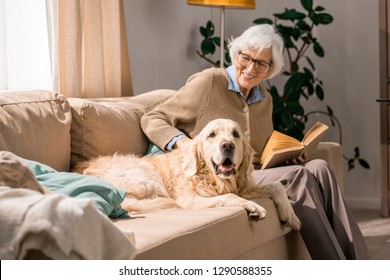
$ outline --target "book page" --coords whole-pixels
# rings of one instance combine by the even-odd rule
[[[302,146],[301,148],[293,147],[287,149],[274,152],[271,152],[265,160],[262,165],[261,169],[263,169],[275,167],[284,165],[287,162],[302,155],[303,152],[305,148]]]
[[[289,153],[291,157],[291,152],[293,153],[293,157],[296,153],[300,154],[304,147],[302,143],[296,139],[292,137],[282,133],[275,130],[270,137],[262,153],[260,161],[263,167],[269,166],[270,161],[273,166],[276,166],[277,162],[281,164],[280,160],[284,160],[282,159],[290,156],[288,156]],[[277,154],[279,156],[274,156]]]
[[[264,163],[269,155],[274,152],[298,146],[299,147],[303,146],[302,145],[298,140],[275,130],[274,130],[269,139],[266,145],[263,150],[261,157],[261,163]]]
[[[301,146],[301,143],[296,139],[292,137],[277,131],[274,131],[271,136],[267,143],[267,147],[269,145],[272,151],[276,151],[292,147]]]
[[[322,138],[323,134],[330,128],[328,126],[319,122],[317,122],[305,135],[302,141],[303,145],[306,147],[306,151],[304,151],[308,154],[312,153],[317,147]]]

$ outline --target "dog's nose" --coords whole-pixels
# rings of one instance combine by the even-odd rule
[[[230,152],[235,149],[235,144],[233,142],[229,141],[223,141],[220,146],[221,150],[226,152]]]

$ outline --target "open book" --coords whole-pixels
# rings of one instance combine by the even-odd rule
[[[283,165],[287,162],[300,156],[304,153],[311,154],[317,147],[323,135],[329,127],[327,125],[317,122],[305,135],[301,142],[294,138],[277,131],[273,131],[262,153],[260,161],[261,163],[261,169],[264,169],[273,167]]]

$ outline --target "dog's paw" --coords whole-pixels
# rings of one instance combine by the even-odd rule
[[[294,211],[290,204],[289,204],[284,207],[280,206],[277,210],[278,210],[278,214],[280,219],[286,226],[290,227],[295,230],[300,230],[301,227],[301,223],[298,217],[296,216]]]
[[[254,220],[259,220],[265,218],[267,211],[262,207],[256,203],[251,201],[248,201],[244,208],[247,211],[249,219]]]
[[[289,219],[287,222],[287,226],[288,226],[295,230],[300,230],[301,226],[301,222],[298,217],[294,213]]]

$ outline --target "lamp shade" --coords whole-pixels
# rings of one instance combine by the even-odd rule
[[[230,7],[233,8],[254,9],[256,8],[256,4],[255,0],[187,0],[187,4],[194,5],[218,6]]]

